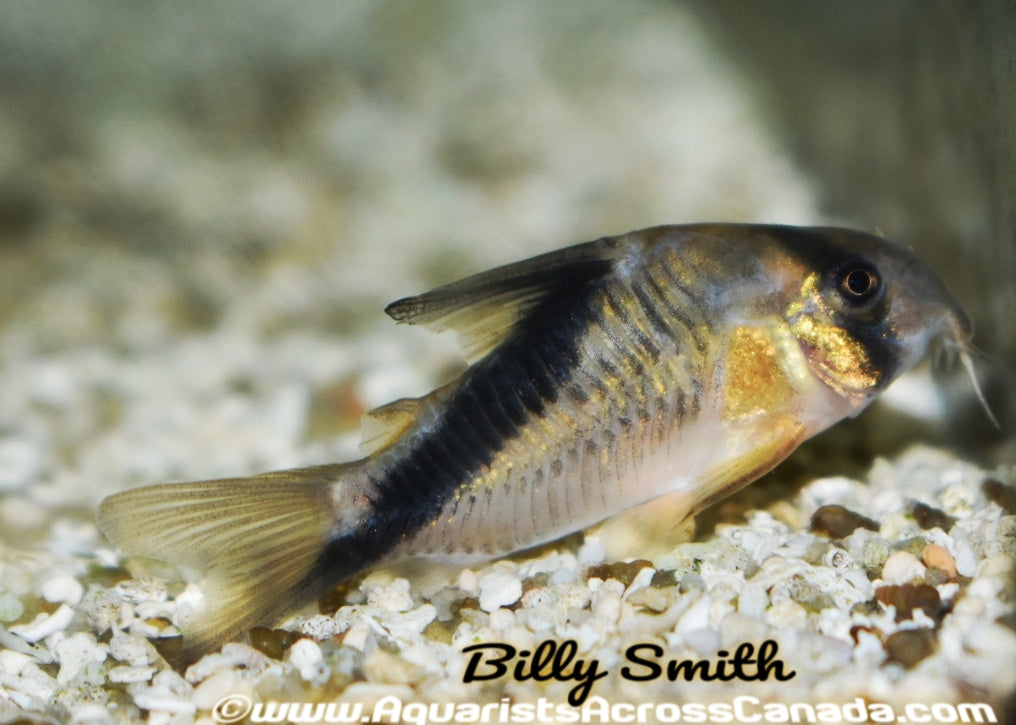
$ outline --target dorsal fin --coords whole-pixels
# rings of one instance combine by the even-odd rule
[[[452,329],[457,332],[469,362],[474,362],[505,340],[522,320],[550,294],[566,285],[573,285],[602,276],[608,272],[617,256],[618,240],[606,238],[577,245],[497,268],[434,289],[423,294],[398,300],[387,307],[385,312],[398,322],[424,326],[437,332]]]
[[[413,422],[421,406],[421,400],[417,398],[402,398],[369,411],[363,415],[361,423],[361,441],[359,445],[361,451],[366,455],[371,455],[386,447],[398,439]]]

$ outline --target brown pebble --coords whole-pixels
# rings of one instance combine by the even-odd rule
[[[348,603],[348,599],[351,592],[355,591],[361,580],[359,577],[353,577],[327,592],[318,599],[318,609],[321,614],[331,615],[344,605]]]
[[[867,625],[853,625],[849,631],[850,636],[855,644],[859,643],[859,637],[861,632],[869,633],[881,638],[883,634],[881,629]]]
[[[947,533],[956,522],[955,518],[948,515],[943,511],[920,502],[914,502],[909,511],[917,524],[924,530],[928,530],[938,527]]]
[[[450,606],[450,612],[453,618],[459,615],[462,611],[479,610],[479,600],[475,597],[466,597],[453,601]]]
[[[281,629],[271,629],[264,627],[254,627],[250,632],[251,646],[274,659],[282,659],[286,651],[301,635]]]
[[[933,653],[938,648],[933,630],[922,627],[922,629],[903,630],[890,635],[885,641],[883,646],[889,657],[890,661],[896,662],[909,669]]]
[[[954,579],[957,575],[954,557],[943,547],[937,544],[928,544],[922,553],[922,559],[926,566],[939,571],[943,573],[947,579]]]
[[[173,663],[177,661],[183,649],[183,636],[175,636],[150,640],[159,654],[169,662]]]
[[[1016,487],[1009,486],[996,479],[988,478],[982,484],[981,489],[983,494],[990,500],[1002,507],[1009,515],[1016,514]]]
[[[677,579],[674,570],[657,570],[654,574],[651,581],[651,586],[661,588],[677,585]]]
[[[876,589],[875,596],[878,601],[895,607],[897,622],[912,618],[912,613],[915,608],[921,609],[930,617],[934,619],[941,608],[941,598],[936,588],[927,584],[885,585]]]
[[[643,559],[639,559],[631,562],[618,562],[591,566],[587,571],[588,579],[597,578],[605,580],[612,579],[620,581],[625,587],[629,586],[640,571],[645,568],[653,568],[653,563]]]
[[[858,528],[863,528],[873,531],[879,531],[879,526],[875,521],[854,512],[840,505],[830,504],[819,507],[811,517],[811,530],[816,533],[824,534],[834,539],[841,539],[850,535]]]

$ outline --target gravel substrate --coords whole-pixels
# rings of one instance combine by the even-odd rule
[[[1013,458],[959,449],[927,431],[949,406],[923,371],[903,380],[884,407],[792,459],[788,465],[705,515],[693,540],[641,558],[614,562],[595,531],[482,567],[374,571],[273,630],[264,628],[179,672],[168,665],[177,605],[201,594],[167,566],[123,559],[98,533],[93,514],[101,497],[135,484],[236,475],[354,458],[362,412],[401,396],[421,394],[461,370],[453,340],[393,324],[380,312],[386,302],[481,269],[574,242],[655,224],[704,220],[827,223],[811,185],[767,127],[758,100],[680,8],[658,5],[614,10],[609,22],[577,3],[540,17],[525,3],[475,13],[451,3],[429,20],[387,4],[307,6],[282,22],[271,4],[250,3],[251,26],[234,38],[232,12],[153,23],[143,15],[120,18],[132,31],[108,40],[126,58],[180,59],[151,69],[154,91],[131,62],[75,66],[97,40],[97,25],[66,20],[60,47],[43,44],[45,20],[23,8],[0,39],[6,49],[37,35],[46,53],[33,73],[60,69],[87,90],[69,93],[63,114],[13,102],[0,128],[0,207],[17,212],[0,234],[0,721],[208,723],[222,698],[373,704],[392,694],[405,702],[564,703],[577,682],[503,678],[464,683],[470,644],[503,643],[519,651],[574,641],[576,656],[608,672],[591,691],[610,702],[713,702],[748,694],[764,702],[1002,703],[1016,688],[1012,561],[1016,544]],[[717,660],[717,651],[773,640],[792,679],[754,682],[634,681],[620,675],[629,646],[657,645],[661,660]],[[263,65],[236,73],[252,46]],[[34,98],[29,86],[4,91],[6,100]],[[283,115],[274,94],[289,92]]]

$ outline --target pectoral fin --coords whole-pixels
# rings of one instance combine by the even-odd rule
[[[682,492],[675,492],[658,498],[609,518],[588,534],[599,538],[607,554],[608,560],[620,561],[635,558],[644,558],[652,560],[694,537],[695,529],[694,517],[689,514],[689,496]]]
[[[695,487],[694,498],[690,502],[690,512],[694,514],[722,499],[726,498],[773,469],[796,449],[807,437],[804,425],[787,417],[775,417],[751,441],[753,447],[749,452],[713,467],[706,472]]]
[[[696,514],[713,503],[727,497],[765,474],[787,457],[806,438],[804,426],[789,418],[776,417],[766,429],[753,438],[751,451],[715,466],[696,479],[689,488],[666,494],[608,519],[589,533],[601,539],[609,558],[619,560],[641,557],[651,559],[694,537]]]

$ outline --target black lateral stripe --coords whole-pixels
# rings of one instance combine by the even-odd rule
[[[531,380],[524,373],[517,359],[510,360],[500,359],[492,362],[491,372],[496,376],[496,382],[492,381],[498,390],[498,394],[516,398],[526,411],[527,421],[530,415],[537,415],[542,414],[544,407],[544,400]],[[529,354],[529,350],[524,348],[517,351],[517,356],[525,356]]]
[[[517,434],[518,426],[506,413],[500,401],[512,397],[510,393],[494,385],[488,377],[486,381],[478,380],[472,389],[475,402],[473,408],[475,417],[484,419],[489,422],[498,435],[499,440],[513,437]]]
[[[468,476],[469,472],[479,470],[484,464],[476,452],[481,449],[474,438],[471,443],[468,437],[468,431],[458,430],[450,427],[445,429],[443,437],[443,444],[450,457],[455,458],[464,472],[463,476]]]
[[[482,473],[508,441],[521,434],[518,428],[556,399],[563,386],[570,382],[579,360],[579,344],[594,315],[587,301],[596,280],[612,269],[609,260],[586,264],[582,274],[571,271],[498,348],[466,370],[457,388],[445,400],[442,411],[429,432],[379,477],[372,494],[373,513],[361,526],[330,541],[305,580],[306,588],[322,592],[377,560],[434,520],[457,491]]]
[[[455,426],[471,429],[481,441],[483,447],[488,450],[495,451],[501,447],[503,438],[489,417],[488,408],[478,394],[477,386],[470,386],[463,389],[454,408],[450,408],[447,414],[447,425],[437,427],[434,432],[444,432],[447,428]]]
[[[519,363],[524,374],[528,376],[537,392],[546,400],[556,400],[560,390],[560,386],[572,377],[571,366],[557,350],[551,344],[543,344],[529,349],[527,354],[520,358]]]
[[[435,439],[432,445],[420,448],[419,461],[430,471],[429,476],[440,477],[446,477],[451,480],[443,482],[445,486],[450,486],[458,483],[471,473],[470,469],[463,465],[462,461],[452,454],[448,444],[452,436],[449,428],[448,435]],[[424,491],[423,487],[418,487],[420,491]],[[425,504],[425,499],[418,503]]]
[[[483,389],[483,399],[495,400],[516,428],[520,427],[525,424],[528,419],[528,413],[518,396],[506,394],[503,386],[499,389],[496,383],[488,376],[482,376],[476,379],[476,386]]]

